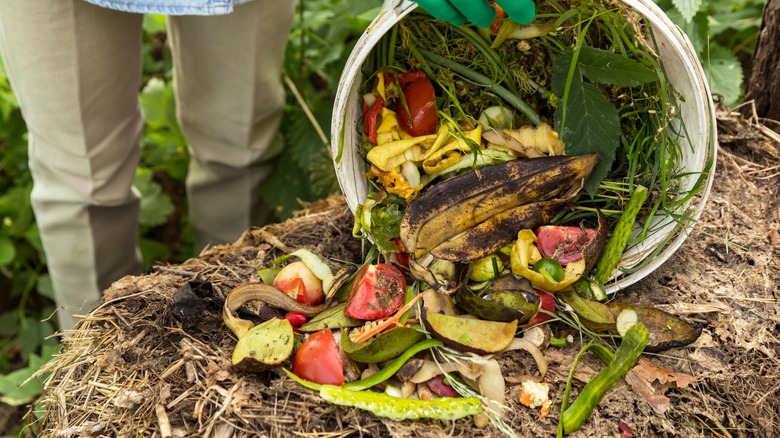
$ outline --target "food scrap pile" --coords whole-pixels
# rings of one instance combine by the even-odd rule
[[[418,12],[401,21],[381,43],[365,66],[366,88],[362,101],[363,152],[370,167],[366,175],[373,189],[355,213],[354,237],[364,240],[363,263],[333,273],[324,259],[302,248],[275,261],[281,268],[260,271],[264,283],[239,286],[228,295],[222,318],[238,339],[231,362],[242,370],[259,371],[291,362],[287,375],[331,403],[359,408],[390,419],[457,419],[471,415],[477,428],[491,423],[511,436],[514,432],[503,421],[507,383],[498,359],[509,351],[524,350],[534,359],[537,371],[520,381],[520,402],[546,416],[552,403],[545,377],[547,363],[542,349],[569,342],[554,337],[552,327],[561,323],[593,338],[580,352],[592,351],[606,364],[570,404],[569,383],[562,399],[559,435],[578,430],[611,386],[629,372],[643,352],[657,352],[695,342],[702,329],[656,308],[609,301],[603,285],[620,273],[618,263],[630,240],[645,237],[653,215],[676,208],[679,139],[659,128],[674,115],[673,93],[653,58],[619,8],[595,3],[549,4],[538,15],[546,23],[522,27],[500,17],[490,29],[448,26]],[[286,312],[257,325],[234,313],[252,301]],[[467,67],[457,62],[455,52],[464,52],[472,59]]]

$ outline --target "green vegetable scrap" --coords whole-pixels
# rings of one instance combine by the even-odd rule
[[[587,419],[609,389],[632,368],[643,351],[648,340],[648,333],[646,328],[643,324],[639,323],[630,328],[626,333],[611,362],[594,377],[582,390],[573,404],[567,407],[568,399],[568,392],[564,398],[560,422],[564,434],[568,434],[577,430]]]
[[[324,384],[320,390],[320,396],[327,401],[336,404],[354,407],[368,411],[378,416],[390,418],[395,420],[416,419],[426,418],[444,420],[453,420],[480,413],[483,409],[481,402],[477,397],[442,397],[429,400],[407,399],[370,391],[354,391],[341,387]]]
[[[626,247],[638,215],[648,195],[648,191],[646,187],[639,185],[634,189],[627,206],[614,229],[612,235],[608,241],[602,255],[595,269],[595,279],[600,283],[606,283],[611,277],[613,271],[617,266],[622,255]]]

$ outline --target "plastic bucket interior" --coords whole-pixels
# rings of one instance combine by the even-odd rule
[[[717,150],[717,136],[715,114],[708,83],[695,51],[687,38],[651,0],[621,0],[624,4],[643,16],[652,29],[657,51],[669,81],[683,97],[677,104],[686,129],[681,135],[683,170],[693,176],[685,179],[683,192],[691,189],[700,175],[704,175],[703,187],[699,194],[681,206],[678,212],[686,212],[691,219],[682,223],[668,216],[656,215],[649,227],[653,230],[644,241],[626,249],[620,260],[618,269],[630,269],[645,263],[642,267],[629,274],[622,274],[617,268],[607,286],[607,293],[613,293],[642,279],[663,264],[683,243],[703,210],[711,189]],[[368,55],[384,34],[416,7],[416,3],[406,0],[388,0],[356,44],[348,59],[340,80],[335,100],[331,129],[332,134],[331,143],[335,169],[340,187],[352,212],[366,199],[368,190],[365,174],[367,170],[364,158],[360,156],[361,135],[360,88],[363,81],[361,69]],[[669,126],[677,132],[679,126]]]

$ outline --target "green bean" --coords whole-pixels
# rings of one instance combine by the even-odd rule
[[[477,397],[443,397],[430,400],[407,399],[371,391],[353,391],[343,387],[328,385],[321,385],[320,396],[327,401],[344,406],[354,407],[368,411],[378,416],[389,418],[396,420],[428,418],[443,420],[453,420],[480,413],[483,409],[481,402]]]
[[[442,341],[431,339],[427,339],[416,344],[411,347],[404,353],[393,360],[384,368],[372,375],[366,378],[360,380],[347,383],[343,386],[345,390],[357,391],[369,388],[383,382],[391,377],[414,355],[426,349],[443,346]]]
[[[578,429],[587,419],[609,389],[633,367],[648,342],[648,330],[643,324],[639,323],[630,328],[626,333],[611,362],[586,384],[573,404],[563,411],[560,421],[563,425],[563,433],[568,434]]]

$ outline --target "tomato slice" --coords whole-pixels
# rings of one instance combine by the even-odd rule
[[[400,126],[404,131],[413,136],[419,136],[432,134],[436,132],[437,127],[439,120],[435,102],[436,98],[434,89],[430,80],[425,75],[408,83],[403,89],[406,106],[405,108],[402,101],[398,103],[397,113]]]
[[[597,234],[597,230],[590,228],[584,228],[573,226],[544,226],[536,228],[537,242],[538,248],[543,257],[556,259],[560,264],[564,266],[569,263],[579,261],[583,256],[582,251]]]
[[[555,313],[555,300],[554,295],[546,291],[538,289],[533,290],[540,298],[540,308],[551,313]],[[542,312],[537,312],[525,326],[528,327],[536,325],[547,321],[551,319],[551,316]]]
[[[403,304],[406,294],[406,281],[401,271],[396,267],[390,264],[366,264],[358,273],[351,287],[345,314],[353,318],[361,320],[375,320],[387,317],[395,313]]]
[[[324,329],[315,333],[305,340],[298,349],[293,359],[293,373],[305,380],[321,384],[327,384],[340,386],[344,384],[344,376],[343,365],[336,342],[330,329]]]

